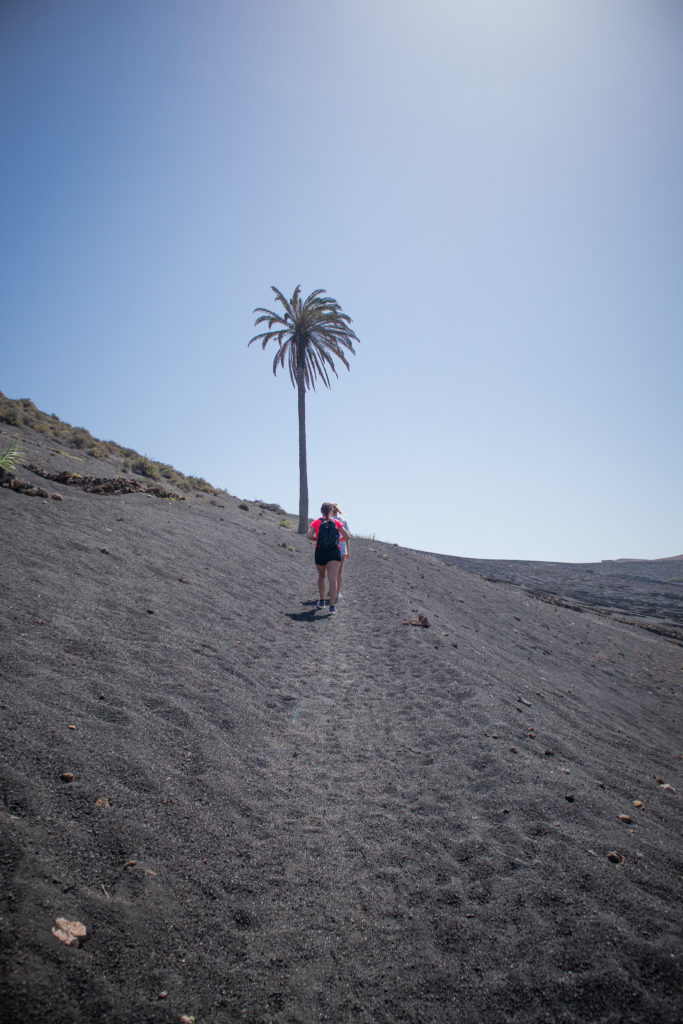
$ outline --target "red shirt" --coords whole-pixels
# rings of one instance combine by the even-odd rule
[[[320,525],[324,521],[322,517],[311,523],[311,528],[315,530],[316,539],[317,541]],[[343,524],[337,519],[331,519],[336,525],[339,531],[340,540],[343,540],[343,533],[342,535]]]

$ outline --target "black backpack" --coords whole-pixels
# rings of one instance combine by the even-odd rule
[[[330,519],[323,519],[319,528],[316,549],[330,551],[339,547],[340,539],[340,532],[334,520]]]

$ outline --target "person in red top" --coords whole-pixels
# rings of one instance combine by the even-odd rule
[[[342,558],[339,544],[341,539],[348,543],[351,537],[344,525],[337,519],[332,518],[333,507],[332,503],[324,502],[321,507],[322,517],[312,522],[307,533],[307,539],[316,541],[315,562],[318,573],[319,600],[317,604],[317,608],[324,608],[324,601],[326,578],[329,583],[330,604],[329,611],[331,615],[337,614],[336,601],[339,587],[338,576]]]

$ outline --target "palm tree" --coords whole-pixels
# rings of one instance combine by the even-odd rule
[[[343,312],[336,300],[326,295],[323,289],[314,290],[303,302],[298,285],[289,301],[276,287],[271,286],[277,300],[283,307],[283,313],[260,308],[254,310],[258,315],[254,325],[267,324],[267,330],[251,339],[248,344],[260,341],[264,350],[271,340],[279,346],[272,365],[274,374],[287,363],[292,384],[297,388],[298,397],[300,494],[298,533],[306,533],[308,528],[308,495],[305,412],[305,393],[310,388],[315,389],[316,379],[320,379],[326,387],[330,387],[329,370],[338,376],[334,361],[335,356],[349,369],[349,364],[344,350],[356,354],[352,343],[360,341],[350,326],[351,318]]]

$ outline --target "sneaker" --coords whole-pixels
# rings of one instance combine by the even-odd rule
[[[316,608],[319,609],[323,609],[325,606],[325,601],[323,600],[318,600],[316,604]]]
[[[337,595],[337,602],[338,602],[342,595],[340,590],[340,592]]]
[[[335,605],[330,605],[329,608],[329,615],[333,615],[337,613],[337,609]]]

